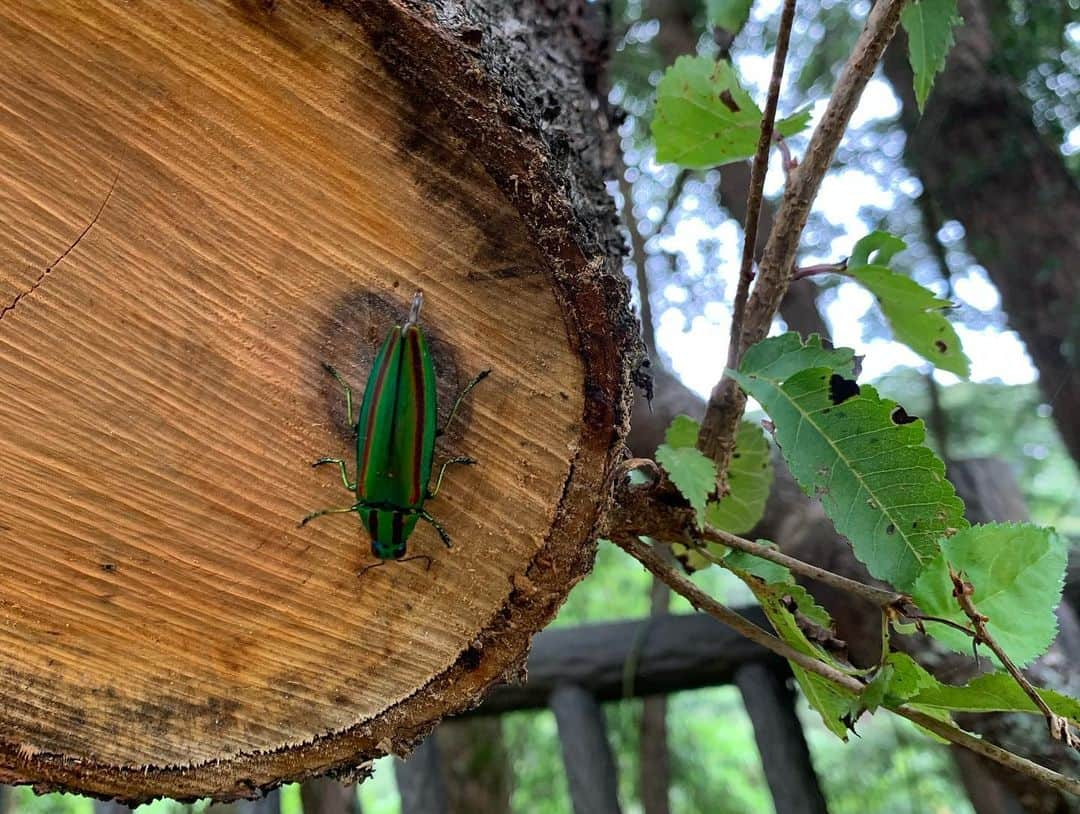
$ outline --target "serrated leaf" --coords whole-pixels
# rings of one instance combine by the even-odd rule
[[[1012,659],[1023,667],[1043,653],[1053,641],[1057,628],[1055,609],[1060,602],[1067,559],[1067,545],[1052,529],[1026,524],[995,523],[970,527],[942,541],[940,554],[914,586],[911,594],[924,614],[950,619],[963,626],[970,623],[953,596],[953,586],[948,571],[948,565],[961,572],[974,589],[971,599],[979,613],[988,617],[987,630]],[[926,621],[927,631],[954,650],[966,653],[971,652],[971,638],[944,625]]]
[[[936,682],[931,686],[922,689],[910,698],[912,702],[924,707],[966,712],[1025,712],[1043,714],[1010,674],[1000,672],[982,675],[963,686],[953,686]],[[1038,693],[1054,712],[1080,725],[1080,701],[1049,689],[1037,689]]]
[[[762,113],[748,93],[741,87],[734,69],[729,63],[704,57],[681,56],[666,71],[657,88],[656,112],[651,126],[658,161],[676,163],[685,168],[701,169],[750,158],[755,153],[762,121]],[[805,110],[776,122],[776,131],[788,137],[804,129],[809,122],[810,110]]]
[[[804,340],[796,332],[788,332],[755,344],[745,352],[741,366],[745,370],[752,370],[757,376],[771,380],[782,381],[802,370],[815,367],[825,367],[848,378],[854,375],[854,351],[847,348],[824,348],[820,335],[812,334]]]
[[[901,15],[901,22],[908,36],[909,44],[909,59],[914,75],[914,87],[919,111],[923,110],[937,74],[944,69],[947,55],[954,42],[953,27],[962,22],[957,12],[957,0],[919,0],[906,6]]]
[[[774,475],[768,442],[761,427],[755,423],[742,421],[736,435],[734,450],[727,474],[729,493],[718,501],[709,502],[706,509],[705,521],[709,526],[736,534],[741,534],[751,529],[761,519]]]
[[[904,248],[906,244],[898,238],[883,232],[873,232],[856,243],[845,274],[862,285],[874,295],[893,332],[895,338],[937,367],[967,378],[970,374],[970,363],[962,348],[959,336],[941,311],[953,305],[904,275],[893,271],[887,265],[893,255]],[[873,263],[868,262],[870,253],[875,254]]]
[[[679,416],[671,423],[665,437],[666,443],[659,446],[656,452],[656,461],[664,468],[672,482],[695,510],[699,526],[704,522],[706,502],[709,494],[715,490],[717,477],[715,462],[696,449],[698,424],[686,416]]]
[[[881,398],[870,385],[858,386],[826,367],[811,368],[783,377],[760,371],[753,362],[770,358],[775,354],[747,354],[739,372],[733,374],[745,391],[760,402],[776,425],[776,438],[796,480],[807,493],[818,498],[840,534],[850,539],[855,552],[874,576],[907,592],[939,552],[938,540],[949,530],[964,528],[963,505],[945,476],[943,463],[924,445],[925,433],[923,421],[909,417],[895,402]],[[760,343],[790,342],[781,337]]]
[[[736,35],[744,26],[749,16],[754,0],[706,0],[706,13],[708,21],[711,25],[725,30]]]
[[[798,651],[826,662],[840,669],[849,670],[849,666],[837,660],[831,653],[810,640],[788,606],[792,601],[800,614],[810,621],[826,630],[832,630],[832,621],[827,612],[817,604],[806,590],[795,582],[787,568],[767,560],[739,551],[733,551],[724,559],[724,565],[743,581],[755,595],[778,636]],[[827,728],[843,740],[847,739],[847,717],[856,704],[857,695],[814,673],[808,671],[794,663],[789,662],[794,675],[809,703],[819,714]]]
[[[701,427],[699,422],[685,415],[679,415],[674,418],[665,433],[665,442],[670,446],[678,448],[695,447]]]

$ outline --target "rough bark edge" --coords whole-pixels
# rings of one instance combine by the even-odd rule
[[[619,265],[623,250],[614,208],[603,186],[604,153],[596,137],[596,114],[587,106],[593,95],[578,86],[578,108],[570,108],[557,83],[546,82],[550,97],[541,106],[527,75],[554,74],[581,86],[592,55],[584,28],[560,34],[578,39],[578,63],[541,41],[555,30],[555,19],[537,2],[516,3],[517,18],[493,0],[488,4],[425,3],[420,0],[341,0],[327,3],[345,11],[374,45],[389,72],[443,119],[479,161],[524,220],[541,255],[548,261],[555,293],[563,307],[569,342],[581,356],[585,372],[582,429],[550,534],[524,574],[515,576],[509,599],[452,666],[410,696],[367,721],[304,743],[186,766],[120,767],[28,749],[0,740],[0,783],[31,784],[36,792],[72,791],[134,805],[163,795],[186,801],[208,796],[217,801],[252,798],[286,783],[326,774],[353,781],[369,776],[372,760],[388,753],[406,754],[445,716],[477,706],[487,688],[499,681],[522,677],[530,639],[552,618],[573,585],[588,573],[594,560],[596,532],[610,498],[612,476],[628,429],[634,383],[643,384],[639,373],[644,357],[638,327],[629,307],[629,287]],[[481,42],[482,32],[494,29],[501,9],[504,35],[542,40],[515,51],[504,41]],[[537,30],[506,28],[530,13]]]

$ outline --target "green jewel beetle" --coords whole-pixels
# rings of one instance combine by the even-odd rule
[[[372,553],[380,561],[360,570],[358,574],[389,561],[426,560],[429,568],[432,559],[424,554],[405,558],[407,541],[421,518],[432,525],[447,548],[453,546],[447,531],[424,507],[426,501],[438,494],[448,465],[476,463],[466,456],[452,457],[442,465],[434,489],[429,489],[436,440],[444,431],[437,428],[436,371],[418,320],[424,294],[416,291],[406,323],[391,328],[377,353],[365,389],[358,416],[354,422],[352,389],[341,375],[329,364],[322,365],[344,390],[348,420],[356,434],[356,481],[350,482],[345,460],[326,457],[316,460],[311,466],[337,464],[345,488],[355,496],[355,502],[348,507],[324,509],[310,513],[300,521],[300,527],[322,515],[356,512],[370,535]],[[466,395],[491,372],[487,368],[474,377],[456,400],[445,425],[449,425]]]

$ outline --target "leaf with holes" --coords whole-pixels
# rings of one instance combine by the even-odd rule
[[[914,586],[912,594],[920,609],[926,614],[946,618],[963,625],[970,624],[953,595],[953,585],[949,575],[949,565],[964,576],[974,589],[971,599],[979,613],[988,617],[987,630],[1012,659],[1022,666],[1040,656],[1054,640],[1057,628],[1055,609],[1060,602],[1068,556],[1066,542],[1051,529],[1028,524],[994,523],[967,528],[942,542],[940,554]],[[971,637],[943,625],[927,621],[926,628],[933,636],[959,652],[971,652]]]
[[[685,416],[677,416],[666,431],[665,442],[656,450],[656,460],[664,469],[671,480],[694,509],[696,513],[699,525],[704,521],[707,496],[716,489],[716,464],[695,447],[699,426],[695,421]]]
[[[914,75],[914,87],[919,111],[923,110],[936,76],[944,69],[947,55],[954,42],[953,28],[962,21],[957,12],[957,0],[918,0],[905,6],[901,16],[901,22],[908,36],[910,62]]]
[[[657,88],[656,114],[651,125],[658,161],[675,163],[690,169],[708,168],[752,157],[755,153],[762,123],[762,113],[748,93],[741,87],[733,67],[729,63],[704,57],[681,56],[665,73]],[[784,136],[792,136],[806,127],[810,114],[808,109],[776,122],[775,130]]]
[[[758,368],[758,363],[775,355],[764,351],[748,353],[735,377],[745,391],[760,402],[776,425],[776,438],[796,480],[807,493],[818,498],[839,532],[850,540],[856,553],[873,575],[907,592],[940,551],[938,540],[948,532],[968,526],[963,517],[963,505],[944,475],[944,465],[924,444],[924,422],[908,415],[897,403],[881,398],[870,385],[860,386],[829,367],[816,367],[793,373],[774,364]],[[791,340],[781,337],[765,339],[760,345],[790,344]],[[833,351],[836,362],[848,357]]]
[[[906,247],[903,241],[885,232],[874,232],[861,239],[853,250],[845,274],[868,289],[875,297],[893,332],[894,337],[937,367],[965,378],[970,375],[970,364],[955,330],[942,311],[952,307],[952,303],[937,296],[911,279],[887,267],[892,255]]]
[[[846,672],[852,672],[850,666],[822,644],[836,641],[832,634],[832,621],[827,612],[817,604],[806,590],[796,583],[785,567],[740,551],[733,551],[724,560],[725,567],[741,579],[755,595],[778,636],[798,651],[823,661]],[[820,715],[827,728],[843,740],[847,739],[847,719],[857,702],[855,694],[789,661],[792,670],[808,702]]]

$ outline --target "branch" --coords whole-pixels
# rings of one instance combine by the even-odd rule
[[[640,315],[643,339],[650,358],[656,360],[657,354],[650,296],[650,287],[647,274],[647,258],[646,243],[634,214],[633,184],[626,177],[627,167],[620,161],[618,182],[623,199],[623,222],[630,235],[632,257],[635,268],[640,304]]]
[[[900,706],[891,710],[895,713],[910,720],[940,737],[1032,779],[1069,794],[1080,796],[1080,781],[1053,771],[1008,751],[958,727],[910,707]]]
[[[637,536],[628,534],[612,537],[613,542],[644,565],[648,570],[689,601],[694,608],[707,613],[757,644],[813,673],[817,674],[854,693],[861,693],[864,686],[861,682],[826,663],[795,649],[782,640],[764,630],[716,600],[665,562],[662,556],[652,547],[642,542]]]
[[[795,0],[786,0],[781,18],[773,64],[770,85],[757,146],[751,169],[740,273],[734,302],[727,361],[728,368],[737,367],[741,354],[740,340],[744,314],[753,277],[753,265],[759,218],[762,205],[764,180],[767,172],[769,152],[772,143],[779,96],[788,49],[795,8]]]
[[[904,594],[875,587],[843,576],[782,553],[779,549],[757,543],[718,529],[706,528],[697,535],[702,539],[718,543],[750,554],[786,567],[793,573],[828,585],[864,600],[886,611],[891,610],[904,616],[909,615],[904,611],[911,608],[911,599]]]
[[[738,354],[765,337],[789,283],[799,241],[813,201],[864,89],[898,25],[900,14],[907,0],[879,0],[872,8],[866,24],[840,76],[822,119],[815,131],[800,166],[792,172],[759,266],[758,281],[748,302],[738,343]],[[719,471],[727,472],[736,428],[745,406],[745,396],[734,382],[725,376],[712,391],[697,446],[717,462]]]
[[[861,682],[823,662],[796,650],[714,599],[685,577],[666,564],[660,554],[633,535],[625,534],[612,537],[613,541],[641,563],[652,573],[689,601],[694,608],[707,613],[768,650],[856,694],[861,694],[865,686]],[[910,707],[901,706],[887,709],[912,721],[948,741],[961,746],[1017,772],[1061,791],[1080,796],[1080,781],[1060,774],[1014,754],[961,729]]]
[[[975,632],[975,642],[984,644],[990,648],[1006,669],[1046,718],[1051,737],[1073,748],[1080,748],[1080,741],[1072,733],[1067,719],[1054,713],[1034,687],[991,635],[986,626],[987,617],[979,613],[971,598],[974,589],[972,585],[950,568],[950,577],[954,585],[953,595],[964,612],[972,622]]]

